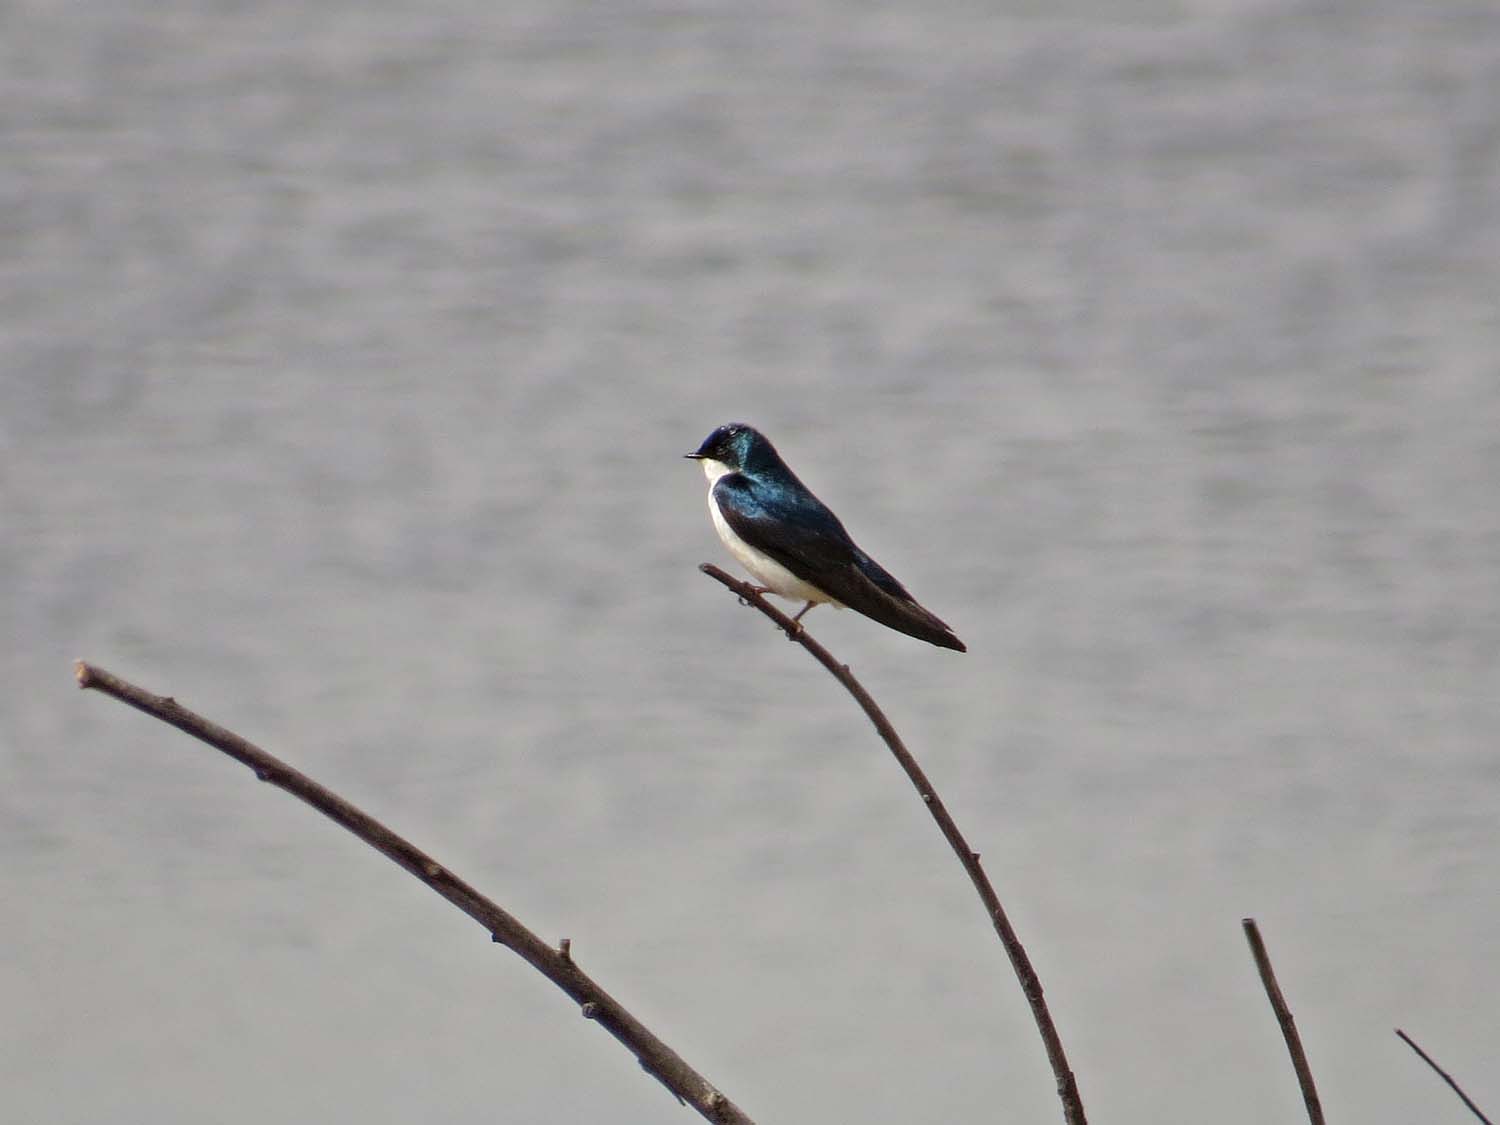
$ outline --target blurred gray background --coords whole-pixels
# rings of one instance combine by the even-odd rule
[[[0,1072],[9,1121],[661,1122],[689,1116],[547,983],[409,877],[213,751],[72,683],[70,660],[85,656],[257,739],[412,837],[554,940],[762,1122],[1058,1121],[1052,1081],[1023,1000],[970,888],[883,746],[829,677],[694,567],[728,560],[709,528],[701,472],[679,458],[721,421],[757,422],[864,545],[969,642],[961,657],[825,609],[808,622],[883,702],[971,834],[1036,961],[1095,1121],[1297,1121],[1301,1102],[1238,924],[1260,919],[1333,1120],[1463,1122],[1467,1114],[1391,1033],[1406,1027],[1494,1112],[1500,1051],[1500,684],[1500,8],[1473,3],[503,3],[20,1],[0,13],[0,471],[0,877],[5,903]]]

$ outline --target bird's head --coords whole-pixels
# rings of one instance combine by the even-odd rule
[[[685,456],[700,462],[711,477],[752,467],[760,455],[768,451],[775,457],[769,442],[755,428],[743,423],[730,423],[718,427],[708,435],[696,451]]]

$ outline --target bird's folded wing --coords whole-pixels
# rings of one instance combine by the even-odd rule
[[[845,606],[901,632],[941,646],[964,651],[963,645],[944,622],[915,601],[905,587],[857,546],[834,514],[815,497],[789,498],[758,487],[734,473],[721,479],[714,487],[714,498],[727,525],[748,545],[777,561],[794,575],[818,588]]]

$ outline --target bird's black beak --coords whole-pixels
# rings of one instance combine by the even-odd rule
[[[685,459],[692,459],[699,460],[703,459],[705,455],[700,452],[694,452],[683,455]]]

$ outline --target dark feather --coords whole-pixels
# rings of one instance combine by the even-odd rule
[[[918,604],[907,590],[854,543],[837,517],[793,476],[797,489],[783,488],[757,482],[738,472],[723,476],[712,489],[725,521],[741,539],[845,606],[895,630],[942,647],[966,652],[966,648],[943,621]]]

